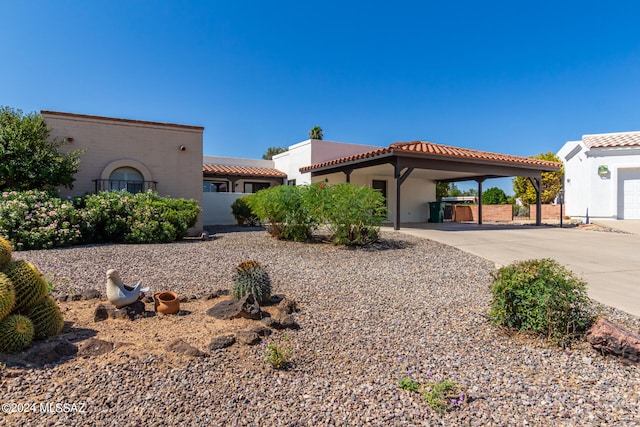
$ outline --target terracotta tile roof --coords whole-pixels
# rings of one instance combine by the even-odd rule
[[[584,135],[582,139],[586,146],[590,148],[603,148],[626,147],[640,146],[640,131],[634,132],[626,132],[602,134]]]
[[[512,164],[557,168],[562,167],[561,163],[552,162],[517,156],[487,152],[432,143],[431,142],[413,141],[411,142],[397,142],[392,144],[388,147],[321,163],[301,168],[300,171],[305,172],[315,169],[360,160],[395,154],[407,154],[414,153],[420,155],[424,155],[425,158],[436,158],[441,157],[449,160],[464,159]]]
[[[288,175],[276,169],[269,168],[242,166],[208,164],[204,164],[202,169],[205,176],[240,176],[257,177],[280,178],[284,178]]]

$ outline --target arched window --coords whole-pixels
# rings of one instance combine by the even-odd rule
[[[109,190],[114,191],[125,190],[133,194],[138,193],[143,191],[143,182],[144,180],[142,174],[136,169],[129,167],[121,167],[114,170],[109,177]]]

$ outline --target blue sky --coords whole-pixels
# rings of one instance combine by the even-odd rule
[[[580,139],[583,134],[640,130],[640,32],[637,25],[640,3],[632,1],[479,1],[311,2],[289,1],[18,1],[0,0],[0,104],[27,111],[49,110],[204,126],[204,154],[258,159],[269,146],[287,146],[306,139],[310,128],[320,125],[327,140],[386,146],[395,141],[425,140],[454,146],[526,156],[558,150],[566,141]]]

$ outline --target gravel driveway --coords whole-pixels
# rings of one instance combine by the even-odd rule
[[[105,270],[116,267],[127,282],[159,283],[183,295],[201,295],[229,286],[233,268],[241,261],[256,259],[266,266],[274,283],[274,290],[296,300],[302,309],[295,315],[301,329],[289,333],[294,365],[289,371],[276,371],[265,366],[259,345],[241,353],[230,348],[178,364],[142,355],[105,362],[97,358],[88,362],[75,359],[43,369],[22,368],[15,376],[0,379],[1,402],[37,402],[82,403],[84,413],[18,414],[0,417],[0,425],[129,426],[193,425],[212,426],[355,426],[475,425],[522,426],[640,425],[640,369],[599,355],[585,344],[566,351],[531,339],[512,337],[490,325],[485,318],[490,296],[488,289],[493,263],[433,241],[392,233],[383,233],[384,243],[371,249],[347,249],[326,244],[305,244],[272,240],[264,231],[218,232],[211,241],[190,241],[161,245],[107,245],[17,253],[15,257],[27,259],[69,281],[57,290],[96,288],[103,291]],[[460,409],[446,414],[435,413],[418,394],[401,390],[396,384],[408,367],[419,382],[438,377],[453,379],[467,387],[471,401]],[[606,308],[609,317],[639,330],[639,319]]]

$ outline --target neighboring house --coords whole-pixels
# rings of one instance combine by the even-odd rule
[[[640,219],[640,132],[631,132],[584,135],[580,141],[568,141],[558,153],[558,157],[564,162],[566,215],[588,222],[592,219]]]
[[[49,111],[40,111],[45,123],[51,127],[51,137],[69,141],[62,149],[67,150],[85,149],[80,158],[80,168],[76,175],[73,189],[60,189],[60,197],[73,197],[96,191],[127,190],[133,193],[149,190],[155,190],[161,195],[179,198],[195,199],[202,206],[202,159],[203,127],[104,117]],[[200,215],[196,226],[189,233],[194,234],[202,229],[202,215]]]
[[[254,193],[262,189],[277,185],[285,184],[288,175],[274,168],[274,162],[270,160],[265,160],[204,156],[202,167],[202,197],[203,219],[204,225],[225,225],[237,223],[231,212],[231,205],[235,200],[244,195]]]

